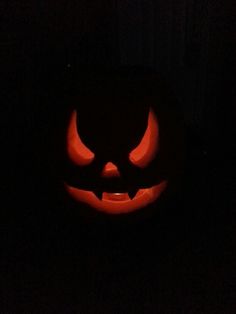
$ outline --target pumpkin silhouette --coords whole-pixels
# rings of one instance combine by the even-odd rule
[[[80,89],[80,95],[74,97],[68,121],[65,148],[66,157],[65,178],[65,187],[70,196],[77,202],[87,205],[95,210],[108,214],[127,214],[145,208],[158,201],[162,194],[171,189],[173,182],[177,180],[182,158],[182,133],[178,117],[171,97],[166,95],[162,86],[158,82],[156,76],[122,72],[109,73],[104,76],[90,78]]]

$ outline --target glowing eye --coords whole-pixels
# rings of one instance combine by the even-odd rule
[[[159,129],[157,119],[152,109],[150,109],[148,119],[147,128],[143,137],[141,141],[137,147],[129,154],[129,158],[132,163],[137,166],[141,168],[143,168],[147,166],[153,159],[154,158],[158,148],[159,144]]]
[[[67,135],[67,151],[70,158],[74,163],[80,166],[84,166],[90,164],[93,160],[95,156],[93,152],[87,147],[85,145],[82,141],[78,133],[76,121],[77,121],[77,114],[75,110],[72,113],[71,118],[69,124]]]

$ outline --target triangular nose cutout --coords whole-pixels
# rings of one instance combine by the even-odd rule
[[[102,171],[102,176],[105,177],[120,177],[120,173],[116,165],[115,165],[111,162],[107,162]]]

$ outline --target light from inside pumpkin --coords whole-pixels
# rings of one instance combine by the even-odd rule
[[[75,110],[74,110],[72,114],[71,119],[69,125],[67,136],[67,149],[69,157],[74,163],[80,166],[84,166],[90,164],[93,160],[95,156],[93,152],[83,143],[77,131],[77,114]]]
[[[155,185],[145,188],[137,188],[135,194],[129,191],[125,192],[115,191],[109,192],[105,190],[99,193],[75,187],[65,183],[65,187],[68,192],[76,201],[84,203],[96,209],[96,210],[110,214],[118,214],[129,213],[153,203],[160,196],[167,186],[167,180],[163,180]],[[152,109],[150,109],[149,112],[146,130],[142,139],[136,148],[133,149],[127,157],[133,165],[139,168],[146,168],[156,155],[159,148],[159,128],[157,119]],[[82,141],[78,133],[77,126],[77,116],[76,111],[73,110],[69,124],[67,136],[67,152],[70,159],[75,165],[81,167],[86,166],[93,162],[95,155]],[[105,164],[101,173],[101,179],[108,180],[113,178],[120,179],[122,174],[114,163],[110,161]]]
[[[100,200],[92,191],[88,191],[69,186],[66,183],[66,188],[69,193],[75,200],[89,205],[99,211],[104,212],[110,214],[120,214],[129,213],[146,206],[155,201],[161,194],[165,190],[167,185],[167,181],[163,181],[160,183],[152,187],[144,189],[139,189],[137,193],[133,199],[131,199],[128,193],[114,193],[102,192],[102,197]]]
[[[137,166],[141,168],[145,167],[152,161],[156,154],[159,144],[159,129],[157,120],[155,115],[153,111],[151,110],[150,109],[148,119],[147,128],[143,137],[141,141],[137,147],[129,154],[129,158],[132,163]]]

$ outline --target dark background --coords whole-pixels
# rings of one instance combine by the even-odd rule
[[[62,1],[58,2],[40,1],[4,1],[0,3],[1,25],[0,53],[1,57],[1,124],[3,132],[2,165],[2,185],[1,228],[3,232],[3,257],[1,261],[1,288],[3,293],[0,309],[2,313],[191,313],[219,313],[230,314],[235,312],[235,222],[234,218],[235,198],[235,95],[235,54],[235,6],[233,1],[180,0],[134,1],[101,1]],[[180,103],[189,139],[190,160],[189,187],[173,207],[175,215],[169,210],[158,218],[158,222],[148,220],[140,223],[120,224],[101,219],[97,222],[80,220],[75,211],[68,212],[60,197],[56,197],[57,187],[49,194],[54,178],[50,171],[52,162],[47,153],[52,148],[52,138],[57,143],[63,130],[60,126],[63,111],[59,105],[66,77],[71,70],[86,66],[91,68],[98,65],[105,68],[120,65],[139,65],[153,67],[165,78]]]

